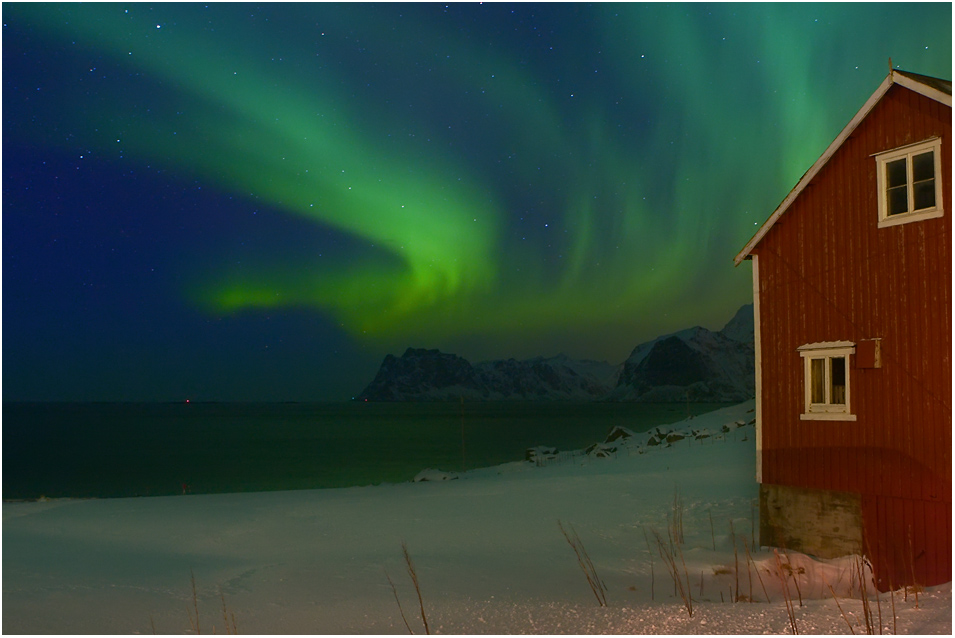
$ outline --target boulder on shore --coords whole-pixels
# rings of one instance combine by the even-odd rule
[[[460,478],[456,473],[442,471],[430,468],[421,471],[411,480],[414,482],[435,482],[453,480]]]

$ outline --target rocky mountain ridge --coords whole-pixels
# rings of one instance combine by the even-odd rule
[[[745,305],[721,331],[713,332],[699,326],[659,337],[637,346],[623,364],[615,366],[605,362],[572,359],[564,355],[546,358],[496,360],[474,364],[459,356],[434,350],[409,348],[400,358],[390,354],[385,357],[375,378],[355,399],[366,401],[440,401],[464,399],[470,401],[524,400],[615,401],[665,402],[670,401],[743,401],[754,395],[753,305]]]
[[[699,326],[659,337],[636,347],[624,364],[616,385],[607,398],[620,401],[669,402],[687,400],[699,402],[744,401],[755,395],[755,363],[753,305],[744,305],[721,331],[713,332]]]
[[[577,361],[563,355],[550,358],[541,357],[520,361],[514,359],[500,360],[472,364],[462,357],[434,350],[409,348],[400,358],[390,354],[386,356],[375,378],[356,399],[374,401],[399,401],[484,400],[596,400],[605,396],[620,368],[603,362]]]

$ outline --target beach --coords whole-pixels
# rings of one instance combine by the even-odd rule
[[[646,433],[589,454],[566,455],[537,463],[522,461],[447,476],[450,480],[333,489],[106,499],[61,499],[3,504],[3,633],[226,633],[393,634],[426,632],[455,634],[562,633],[790,633],[791,619],[784,601],[784,580],[769,577],[775,554],[757,547],[754,416],[752,401],[665,427],[686,436],[669,444],[646,445]],[[792,554],[784,559],[801,570],[803,607],[795,602],[794,617],[801,633],[848,633],[863,627],[860,597],[839,584],[852,565],[850,558],[828,563]],[[951,585],[920,591],[917,609],[913,591],[882,594],[880,600],[883,629],[912,634],[951,634]],[[692,617],[664,563],[653,535],[665,537],[677,512],[682,520],[681,566],[692,605]],[[579,540],[602,584],[607,606],[601,606],[561,528]],[[418,588],[412,582],[402,545],[413,562]],[[735,602],[741,588],[749,602]],[[739,557],[752,549],[752,562]],[[821,586],[825,578],[836,596]]]

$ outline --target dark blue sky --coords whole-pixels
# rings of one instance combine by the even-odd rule
[[[443,349],[474,360],[560,354],[620,362],[644,339],[696,324],[719,329],[751,295],[749,266],[733,269],[732,257],[885,77],[889,55],[900,69],[951,78],[951,4],[760,5],[512,4],[468,5],[3,4],[3,399],[10,400],[338,400],[359,393],[383,357],[411,346]]]

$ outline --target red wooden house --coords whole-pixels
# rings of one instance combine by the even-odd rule
[[[952,323],[951,82],[894,69],[736,257],[736,264],[751,259],[754,287],[757,414],[757,478],[760,483],[760,532],[762,545],[783,546],[823,557],[865,552],[872,562],[880,590],[911,583],[930,585],[951,581]]]

